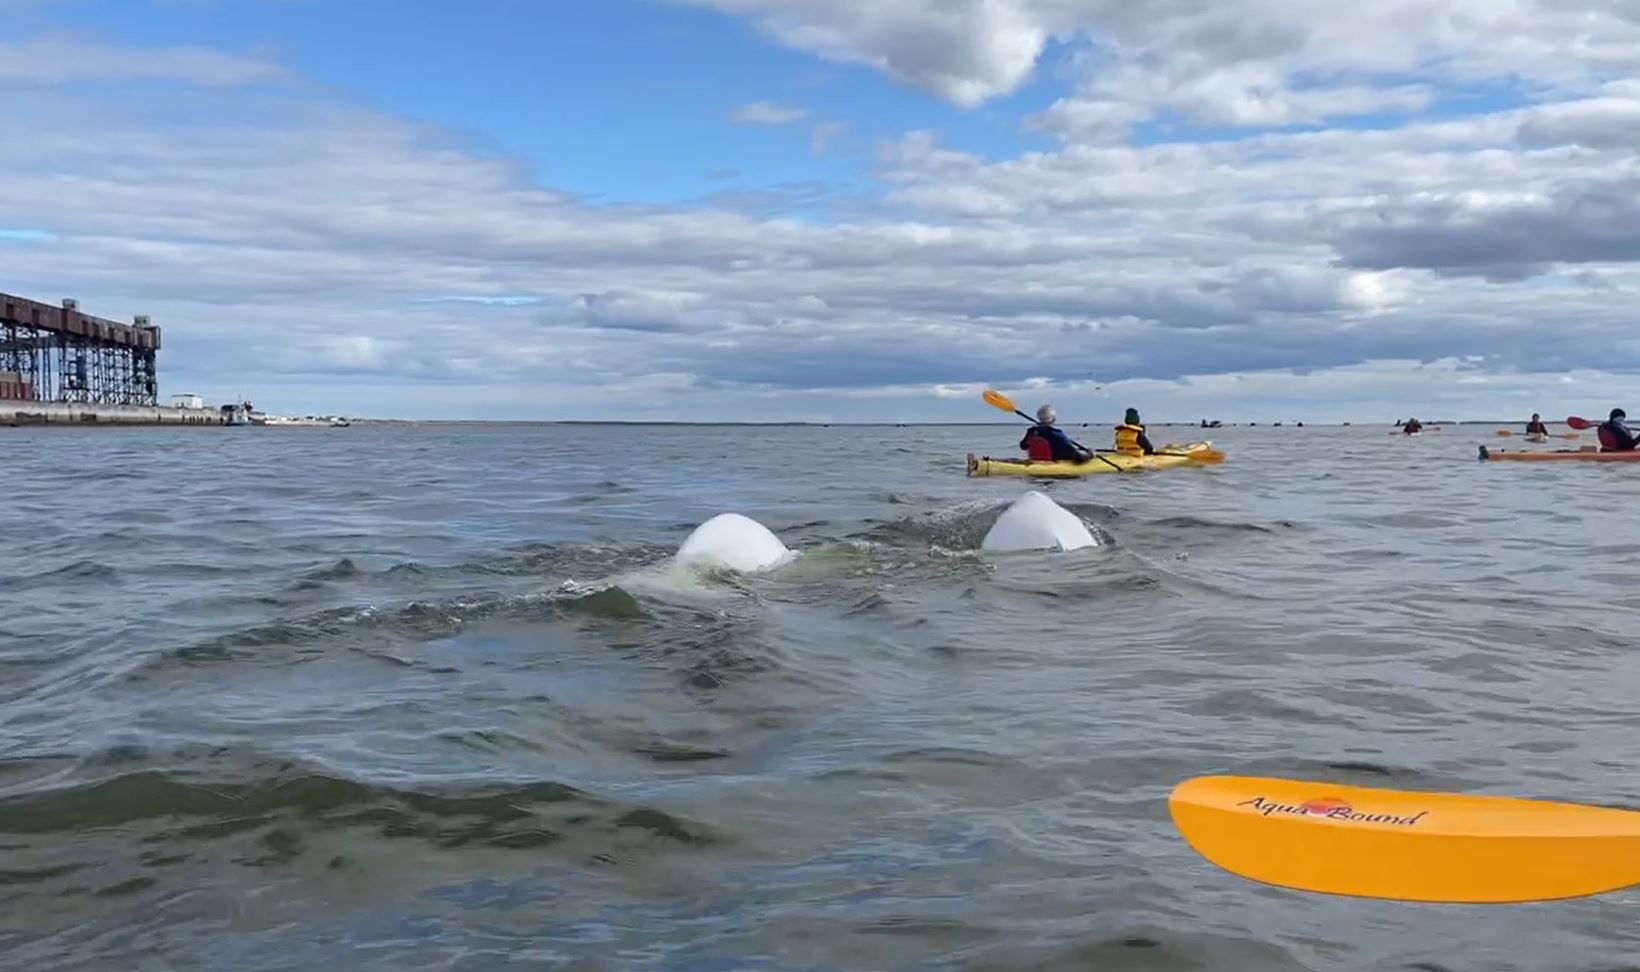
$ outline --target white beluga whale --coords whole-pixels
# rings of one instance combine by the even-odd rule
[[[1005,510],[984,537],[981,547],[987,551],[1058,550],[1065,552],[1098,544],[1082,520],[1044,494],[1034,490],[1026,493]]]
[[[676,563],[723,567],[744,573],[760,571],[779,565],[795,555],[772,532],[755,520],[737,513],[723,513],[715,516],[698,526],[681,545],[675,556]]]

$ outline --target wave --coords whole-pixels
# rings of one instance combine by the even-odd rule
[[[1190,531],[1194,533],[1227,533],[1231,534],[1247,532],[1274,534],[1279,529],[1297,529],[1296,525],[1289,521],[1280,521],[1274,526],[1249,522],[1221,522],[1188,515],[1178,515],[1150,521],[1150,525],[1157,527]]]
[[[658,563],[670,558],[674,552],[673,546],[655,543],[588,542],[575,544],[538,543],[502,549],[493,556],[446,565],[400,562],[385,569],[384,573],[434,576],[445,575],[496,575],[506,577],[542,577],[608,576]]]
[[[118,678],[135,683],[182,676],[189,668],[230,665],[280,669],[314,660],[334,652],[353,652],[382,662],[438,674],[455,674],[453,656],[407,654],[396,645],[437,642],[460,638],[474,627],[493,622],[504,628],[518,625],[568,624],[571,631],[584,631],[586,645],[605,646],[669,670],[683,689],[717,689],[736,680],[779,669],[769,630],[757,613],[726,611],[721,603],[691,603],[681,598],[665,599],[614,584],[588,584],[569,581],[552,591],[511,595],[479,595],[413,602],[388,611],[369,606],[325,609],[301,618],[254,625],[148,655],[129,667]]]
[[[111,583],[119,578],[119,570],[112,565],[87,559],[82,559],[51,570],[35,573],[0,576],[0,591],[19,591],[69,582],[76,584]]]
[[[152,839],[213,837],[258,828],[282,819],[301,819],[314,826],[337,829],[359,827],[386,838],[418,838],[445,849],[474,843],[517,848],[553,843],[577,829],[641,828],[663,838],[698,846],[713,841],[708,829],[652,807],[625,805],[592,795],[566,783],[550,781],[453,785],[439,790],[397,787],[353,780],[312,769],[292,768],[247,782],[176,770],[142,769],[92,781],[0,798],[0,833],[15,835],[74,833],[152,823],[158,832]]]
[[[0,840],[9,852],[0,876],[0,901],[7,885],[26,887],[31,896],[107,898],[148,893],[164,895],[197,881],[197,869],[230,864],[247,868],[317,867],[333,871],[351,866],[349,847],[410,841],[426,852],[554,853],[567,863],[622,864],[672,850],[688,852],[721,843],[727,838],[714,827],[650,802],[601,795],[560,779],[537,779],[386,782],[353,778],[288,757],[195,746],[195,753],[86,758],[71,772],[82,777],[0,797]],[[713,759],[714,752],[656,749],[656,760]]]
[[[979,551],[986,534],[1013,501],[973,500],[913,516],[884,521],[868,520],[869,528],[850,537],[887,547],[960,552]],[[1084,521],[1097,541],[1103,544],[1114,543],[1114,538],[1100,524],[1119,515],[1113,507],[1088,503],[1063,503],[1058,504]]]
[[[334,608],[314,613],[305,618],[254,625],[173,650],[171,657],[186,662],[209,662],[255,657],[271,646],[296,647],[326,641],[349,632],[383,632],[414,640],[434,640],[454,634],[473,622],[491,619],[543,621],[565,618],[633,622],[653,615],[634,594],[616,585],[589,585],[568,581],[552,592],[515,595],[473,595],[433,601],[413,601],[397,609],[384,611],[371,606]]]

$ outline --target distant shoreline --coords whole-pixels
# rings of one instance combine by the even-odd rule
[[[351,427],[541,427],[728,428],[1024,428],[1025,421],[913,421],[897,422],[875,421],[775,421],[763,422],[737,421],[600,420],[487,419],[422,419],[349,417]],[[1296,430],[1315,428],[1359,428],[1395,431],[1401,426],[1385,421],[1311,422],[1300,423],[1283,420],[1279,426],[1275,422],[1229,423],[1204,428],[1197,422],[1147,422],[1150,429],[1194,430],[1205,434],[1245,428]],[[55,428],[131,428],[183,426],[179,424],[137,421],[105,422],[0,422],[0,427]],[[1426,422],[1425,427],[1452,427],[1525,428],[1525,419],[1473,420]],[[1114,428],[1113,422],[1060,422],[1061,427],[1070,430]],[[324,423],[272,423],[244,428],[331,427]],[[218,422],[209,422],[189,427],[226,428]],[[1549,421],[1549,427],[1565,427],[1565,422]]]
[[[577,426],[600,427],[620,426],[659,427],[796,427],[920,428],[1017,427],[1024,425],[1023,420],[958,422],[946,421],[832,421],[776,421],[762,422],[738,421],[603,420],[485,419],[375,419],[353,418],[354,425],[374,425]],[[1295,422],[1283,420],[1279,426],[1275,422],[1225,423],[1217,427],[1202,427],[1199,422],[1146,422],[1148,428],[1182,428],[1210,432],[1233,428],[1337,428],[1352,427],[1394,429],[1400,427],[1393,421]],[[1459,420],[1423,422],[1425,427],[1448,426],[1525,427],[1526,419],[1490,420]],[[1063,428],[1091,428],[1114,427],[1115,422],[1059,422]],[[1547,421],[1548,426],[1562,426],[1565,422]]]

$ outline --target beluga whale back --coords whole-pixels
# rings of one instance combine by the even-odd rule
[[[1083,521],[1041,492],[1032,490],[1026,493],[1005,510],[983,539],[981,546],[986,551],[1056,550],[1069,551],[1098,544]]]
[[[772,532],[755,520],[738,513],[724,513],[713,517],[698,526],[678,549],[674,559],[680,564],[692,564],[727,568],[744,573],[762,571],[781,564],[794,555]]]

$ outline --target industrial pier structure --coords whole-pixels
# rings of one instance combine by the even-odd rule
[[[223,425],[228,420],[221,411],[159,406],[156,361],[161,342],[160,329],[140,315],[129,325],[81,313],[75,300],[65,298],[60,307],[0,292],[0,425],[75,423]]]

